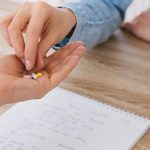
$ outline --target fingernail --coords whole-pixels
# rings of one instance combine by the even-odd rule
[[[28,60],[25,61],[26,70],[31,70],[32,68],[31,69],[32,65],[31,67],[31,62]]]
[[[23,78],[30,79],[32,79],[32,76],[30,75],[24,75]]]

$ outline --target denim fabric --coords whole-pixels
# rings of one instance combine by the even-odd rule
[[[62,4],[60,7],[68,8],[68,9],[72,10],[75,15],[77,19],[77,24],[72,36],[68,39],[64,39],[60,44],[60,46],[64,46],[66,43],[75,41],[80,40],[82,40],[88,48],[94,47],[94,46],[107,40],[112,34],[120,25],[120,24],[124,18],[126,10],[132,1],[133,0],[70,0],[67,2]]]

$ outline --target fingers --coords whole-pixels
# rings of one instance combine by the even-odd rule
[[[53,68],[49,67],[51,68],[48,68],[48,72],[50,72],[50,83],[52,87],[53,88],[59,84],[62,80],[64,80],[65,77],[67,77],[67,75],[71,72],[74,67],[75,69],[75,67],[79,61],[81,56],[85,53],[85,47],[81,46],[77,48],[72,52],[72,53],[63,59],[63,61],[62,61],[54,67]]]
[[[74,42],[65,46],[59,50],[55,52],[51,55],[50,56],[45,58],[45,59],[42,58],[39,66],[36,65],[33,70],[36,71],[42,70],[43,68],[47,68],[47,65],[52,68],[57,66],[57,64],[63,60],[68,55],[78,47],[80,46],[84,46],[84,43],[81,41],[78,41]],[[38,63],[37,61],[36,63]]]
[[[53,88],[57,86],[60,82],[64,80],[64,79],[72,70],[77,64],[79,60],[79,57],[77,56],[72,56],[74,57],[70,57],[68,64],[63,67],[60,71],[53,73],[51,77],[50,78],[50,82],[51,80],[50,85],[51,83],[51,88]]]
[[[61,33],[57,33],[58,28],[55,29],[55,28],[51,31],[50,32],[50,33],[41,40],[39,44],[37,55],[37,59],[36,66],[39,70],[43,68],[44,64],[43,62],[43,58],[45,58],[47,53],[49,49],[53,47],[53,46],[58,43],[63,39],[59,38],[61,37]],[[78,45],[80,44],[84,45],[84,43],[80,41],[80,42],[75,43]],[[72,48],[68,48],[68,50],[72,50]],[[70,47],[71,47],[70,43],[69,46]],[[62,50],[65,48],[61,49]],[[63,53],[65,54],[64,51]]]
[[[43,59],[46,55],[48,50],[56,44],[60,42],[64,39],[64,37],[68,35],[71,30],[75,25],[77,20],[76,19],[76,18],[72,12],[73,11],[71,11],[67,9],[60,9],[52,8],[51,14],[51,18],[50,25],[46,30],[42,36],[42,39],[40,43],[39,44],[37,60],[36,64],[39,69],[41,69],[43,64]]]
[[[8,44],[8,45],[12,47],[11,41],[9,36],[8,31],[7,29],[13,18],[15,14],[15,13],[8,15],[0,19],[0,30],[4,38]]]
[[[81,46],[77,47],[79,48],[75,48],[77,49],[75,50],[69,55],[61,61],[60,60],[60,65],[58,65],[54,68],[52,68],[50,69],[56,72],[63,68],[64,66],[64,65],[68,64],[68,63],[72,58],[72,57],[76,56],[79,57],[79,60],[81,56],[82,57],[85,51],[85,47]]]
[[[44,58],[44,63],[45,67],[47,64],[51,64],[51,67],[53,65],[54,67],[53,63],[57,62],[56,61],[60,62],[64,59],[74,51],[76,51],[74,50],[80,46],[84,46],[84,43],[81,41],[76,41],[76,42],[69,44],[65,46],[51,55],[45,59]]]
[[[84,45],[83,41],[78,41],[74,42],[65,46],[64,47],[60,49],[60,53],[57,54],[59,55],[63,58],[61,59],[65,58],[65,57],[73,52],[76,52],[76,49],[81,46],[85,46]]]
[[[79,61],[79,57],[77,56],[73,56],[68,59],[70,60],[66,62],[68,63],[62,67],[59,71],[54,73],[50,76],[50,79],[51,83],[50,81],[51,87],[52,88],[53,88],[57,86],[60,82],[64,80],[67,75],[69,75],[69,74],[72,70],[77,64]]]
[[[22,32],[26,26],[29,21],[30,17],[30,12],[32,4],[33,3],[24,3],[19,10],[12,14],[3,18],[4,21],[1,22],[4,22],[2,27],[1,30],[5,39],[8,43],[8,44],[14,48],[17,55],[20,59],[23,59],[24,55],[24,41],[23,37]]]
[[[27,3],[23,5],[22,6],[19,11],[18,11],[10,24],[8,28],[9,36],[10,37],[13,48],[14,48],[17,55],[20,59],[24,59],[24,49],[25,45],[23,35],[22,33],[24,29],[28,23],[30,19],[30,12],[31,4],[29,3]]]
[[[43,58],[45,57],[48,50],[54,46],[57,42],[58,40],[59,42],[58,35],[58,34],[53,31],[49,33],[45,38],[40,41],[37,54],[37,63],[36,65],[38,69],[42,69],[44,64],[43,62]]]
[[[47,52],[49,48],[50,48],[54,45],[59,42],[69,33],[72,28],[74,23],[69,23],[71,22],[67,19],[72,17],[69,15],[65,15],[68,13],[65,13],[43,2],[38,2],[34,4],[32,3],[25,3],[19,10],[16,14],[11,17],[9,17],[6,26],[5,24],[5,29],[1,24],[3,34],[8,43],[15,49],[17,55],[24,63],[28,71],[32,70],[35,66],[36,61],[38,63],[36,66],[44,66],[43,58],[45,58]],[[62,27],[58,24],[63,21]],[[26,30],[25,38],[23,35],[24,30],[25,32]]]
[[[31,19],[27,28],[26,38],[25,43],[25,54],[26,68],[27,70],[31,70],[34,67],[36,59],[37,53],[37,51],[39,39],[40,36],[44,27],[44,26],[48,19],[48,16],[44,9],[41,9],[41,4],[39,3],[37,3],[34,7],[32,12]],[[39,20],[40,17],[40,22]],[[39,11],[40,10],[42,11]]]
[[[4,26],[1,22],[1,30],[3,34],[3,35],[9,44],[10,45],[12,45],[17,55],[24,63],[25,60],[26,68],[27,70],[31,70],[33,67],[35,63],[36,58],[37,50],[39,39],[40,37],[45,24],[48,19],[48,15],[49,16],[46,9],[47,5],[46,7],[47,4],[40,2],[38,2],[34,4],[30,3],[24,3],[14,16],[5,17],[5,24]],[[24,41],[23,32],[25,29],[26,30],[26,34],[25,39]]]

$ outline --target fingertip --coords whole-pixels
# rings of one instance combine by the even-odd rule
[[[62,49],[66,50],[67,49],[73,50],[80,46],[85,46],[84,42],[82,41],[76,41],[71,43],[70,43],[63,47]]]
[[[74,51],[75,55],[76,55],[80,57],[81,57],[85,54],[86,50],[87,49],[83,46],[78,46],[80,47],[76,48],[75,53]]]
[[[78,43],[84,46],[85,46],[85,43],[82,41],[77,41]]]
[[[82,41],[76,41],[71,43],[69,44],[71,44],[84,45],[86,44]]]
[[[85,46],[85,43],[82,41],[78,41],[71,43],[73,46],[74,48],[74,46],[77,47],[81,46]]]
[[[81,46],[79,47],[80,51],[84,52],[83,53],[87,51],[85,50],[87,50],[85,46]]]

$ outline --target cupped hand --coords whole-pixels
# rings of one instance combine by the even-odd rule
[[[26,74],[26,70],[24,66],[24,65],[16,55],[11,55],[5,56],[0,58],[0,105],[11,103],[18,102],[31,99],[35,99],[43,97],[47,92],[51,90],[59,84],[71,71],[77,64],[79,61],[80,57],[84,54],[85,50],[85,48],[82,43],[83,42],[75,42],[62,48],[61,50],[57,51],[45,59],[44,60],[44,69],[42,70],[43,76],[40,78],[36,80],[23,78],[24,77],[22,76]]]
[[[65,36],[69,33],[76,23],[76,18],[73,13],[69,9],[61,8],[56,8],[46,3],[42,2],[32,3],[26,2],[15,12],[10,14],[10,15],[3,17],[0,22],[0,28],[3,36],[10,46],[12,46],[14,49],[18,58],[24,62],[27,70],[32,70],[36,64],[40,70],[44,65],[43,60],[43,59],[46,55],[47,51],[53,46],[63,40]],[[24,31],[25,35],[22,35]]]

